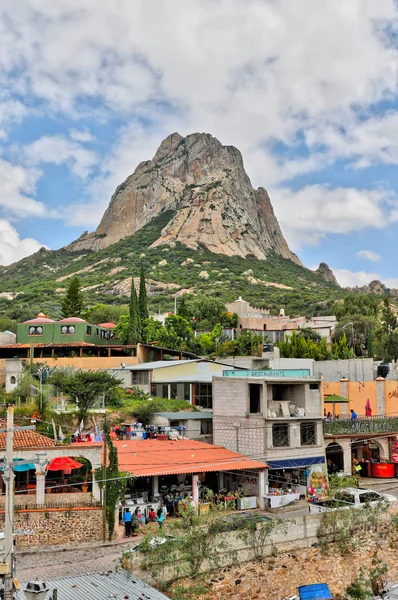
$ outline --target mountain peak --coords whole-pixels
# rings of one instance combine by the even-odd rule
[[[82,236],[68,247],[72,250],[79,251],[84,249],[99,250],[133,234],[163,211],[172,210],[173,216],[153,245],[168,244],[178,241],[191,248],[206,247],[214,253],[245,257],[250,254],[262,259],[266,259],[268,251],[272,250],[284,257],[301,264],[296,255],[291,252],[282,234],[269,197],[264,188],[254,189],[245,170],[241,153],[236,147],[222,145],[220,141],[208,133],[194,133],[183,137],[176,131],[162,141],[152,160],[141,162],[134,171],[116,190],[96,231]]]
[[[339,285],[335,276],[333,272],[326,263],[322,262],[321,262],[318,268],[315,272],[316,273],[322,277],[323,279],[329,283],[336,284],[334,285]]]

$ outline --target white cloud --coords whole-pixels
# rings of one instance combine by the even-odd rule
[[[372,262],[377,262],[381,260],[381,258],[380,254],[370,250],[361,250],[356,253],[356,257],[360,259],[368,260]]]
[[[174,0],[173,4],[158,0],[120,0],[116,3],[100,3],[96,0],[88,0],[83,4],[75,0],[38,0],[20,5],[12,0],[4,0],[3,17],[0,21],[0,69],[7,75],[9,87],[48,103],[50,111],[76,116],[79,112],[96,114],[104,108],[129,117],[133,111],[168,111],[170,106],[179,119],[178,130],[211,132],[227,143],[233,143],[242,149],[251,173],[255,178],[267,170],[267,152],[251,165],[251,157],[277,140],[290,144],[294,142],[298,131],[355,121],[355,111],[397,93],[398,56],[394,40],[390,41],[383,28],[387,22],[394,33],[397,22],[397,7],[394,0],[351,0],[347,3],[324,0],[321,12],[318,0],[278,0],[205,0],[199,3],[194,0]],[[293,161],[292,172],[305,172],[317,166],[304,161]]]
[[[70,132],[70,137],[75,141],[84,143],[93,141],[93,137],[91,133],[87,130],[80,130],[72,129]]]
[[[84,179],[88,177],[93,168],[96,164],[98,159],[95,153],[81,146],[78,142],[69,139],[63,136],[43,136],[24,148],[24,154],[30,164],[35,165],[46,164],[44,163],[59,165],[66,163],[73,174]]]
[[[17,231],[9,221],[0,218],[0,265],[7,265],[17,261],[39,250],[43,245],[36,240],[31,238],[27,238],[21,239]]]
[[[360,190],[353,188],[330,188],[324,185],[309,185],[297,191],[286,188],[274,188],[270,193],[276,214],[286,238],[292,249],[297,250],[304,245],[316,245],[329,234],[345,234],[369,228],[383,229],[396,220],[395,208],[398,201],[391,192],[382,190]]]
[[[361,287],[368,284],[372,281],[377,280],[382,282],[389,288],[398,288],[398,278],[383,278],[380,274],[376,272],[356,271],[356,272],[349,270],[332,268],[334,274],[339,284],[343,287]]]
[[[95,0],[34,0],[20,3],[4,0],[0,14],[0,73],[11,97],[28,97],[31,104],[54,117],[93,117],[103,122],[115,116],[126,123],[102,162],[100,175],[89,189],[93,200],[83,204],[79,199],[65,210],[67,223],[95,227],[116,186],[129,175],[140,161],[150,158],[162,139],[174,130],[184,135],[193,131],[208,131],[227,144],[234,144],[242,151],[248,171],[256,185],[275,186],[270,195],[289,241],[297,249],[304,243],[316,243],[328,233],[346,233],[370,227],[382,228],[381,210],[387,209],[389,223],[398,218],[395,200],[387,191],[344,189],[331,190],[326,186],[308,186],[295,193],[288,188],[276,189],[277,185],[298,175],[321,169],[341,157],[360,167],[378,160],[391,163],[398,159],[398,118],[394,113],[368,119],[368,108],[397,96],[398,55],[394,35],[397,31],[398,9],[394,0],[351,0],[347,2],[324,0],[319,11],[319,0],[202,0],[173,0],[99,2]],[[44,136],[32,143],[24,154],[30,165],[66,163],[76,176],[86,179],[98,164],[98,157],[85,145],[92,141],[90,132],[77,126],[66,136]],[[292,153],[282,158],[274,149],[275,142],[282,142]],[[311,151],[303,157],[295,150],[299,140]],[[386,35],[386,23],[393,35]],[[19,187],[20,193],[30,194]]]
[[[16,165],[4,160],[0,159],[0,180],[1,184],[0,191],[0,208],[6,213],[20,218],[45,216],[46,209],[44,204],[32,198],[35,192],[36,184],[40,174],[36,169],[29,169]]]

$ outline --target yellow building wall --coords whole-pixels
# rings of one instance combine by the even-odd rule
[[[352,409],[360,416],[365,416],[365,406],[368,399],[370,400],[373,415],[378,415],[377,406],[376,385],[376,381],[367,381],[365,382],[348,382],[348,397],[349,401],[348,412]],[[322,397],[334,394],[346,397],[342,390],[344,385],[339,382],[322,382]],[[342,415],[342,404],[335,404],[335,415]],[[324,403],[323,406],[326,413],[333,412],[332,408],[332,404]],[[397,398],[397,413],[398,411],[398,396]]]
[[[170,379],[178,379],[185,376],[191,375],[195,375],[198,373],[197,366],[197,362],[188,362],[185,364],[177,364],[172,366],[168,366],[163,368],[158,368],[154,370],[153,375],[153,381],[164,381]]]
[[[183,362],[171,366],[155,369],[153,382],[154,381],[162,382],[171,379],[178,379],[181,377],[198,375],[199,373],[214,372],[219,372],[227,368],[220,364],[207,362]]]
[[[394,416],[398,416],[398,381],[385,381],[385,397],[386,411],[386,415]]]
[[[341,395],[341,386],[340,382],[327,382],[323,381],[321,386],[322,394],[322,400],[327,396],[334,394]],[[323,403],[323,408],[326,413],[333,412],[333,405],[329,403]],[[341,404],[335,404],[335,415],[341,415]]]
[[[352,408],[359,416],[365,416],[365,406],[368,399],[369,399],[372,410],[372,415],[378,415],[377,405],[376,386],[376,381],[367,381],[365,382],[349,382],[348,384],[349,412]]]
[[[130,356],[122,356],[120,357],[64,357],[55,359],[51,358],[35,358],[34,363],[45,363],[50,368],[57,366],[60,368],[67,367],[74,367],[75,369],[98,370],[120,367],[122,362],[127,366],[131,366],[139,364],[138,358]]]

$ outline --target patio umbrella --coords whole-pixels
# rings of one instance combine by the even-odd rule
[[[57,471],[61,470],[64,471],[71,470],[79,468],[83,466],[83,464],[78,462],[73,459],[69,457],[58,457],[50,461],[47,471]]]
[[[23,461],[25,459],[17,458],[13,458],[14,466],[14,471],[17,472],[24,472],[30,470],[36,469],[36,466],[32,463],[27,463],[20,465],[18,463],[19,461]],[[4,466],[1,466],[0,469],[2,471],[4,470]]]
[[[336,394],[330,394],[332,395],[325,396],[324,399],[324,403],[331,403],[332,405],[332,410],[333,418],[335,415],[335,404],[344,403],[350,403],[349,402],[348,398],[343,397]]]
[[[365,416],[367,417],[371,417],[372,415],[372,411],[371,404],[369,399],[367,399],[365,406]]]

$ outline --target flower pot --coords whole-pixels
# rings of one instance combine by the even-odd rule
[[[83,484],[82,487],[82,491],[83,493],[87,493],[88,491],[88,484]]]
[[[210,504],[208,503],[200,503],[199,506],[199,512],[200,514],[204,514],[208,512],[210,508]]]

